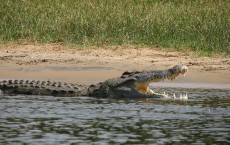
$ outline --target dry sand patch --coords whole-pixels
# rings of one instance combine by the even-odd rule
[[[59,44],[2,44],[0,47],[0,79],[10,78],[17,79],[38,79],[47,80],[47,79],[88,84],[106,80],[106,79],[120,76],[123,71],[128,70],[143,70],[166,69],[178,64],[186,64],[189,68],[189,72],[186,78],[181,77],[175,82],[200,83],[230,84],[230,58],[225,58],[222,56],[207,58],[209,57],[195,57],[194,55],[182,53],[149,48],[136,48],[119,46],[108,48],[108,46],[83,49],[75,49]]]

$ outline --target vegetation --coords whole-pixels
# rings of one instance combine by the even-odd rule
[[[1,0],[0,7],[0,38],[1,42],[16,40],[21,39],[30,41],[49,42],[55,42],[74,43],[80,45],[142,45],[153,46],[157,45],[161,47],[170,47],[178,50],[185,49],[211,53],[223,53],[230,54],[230,7],[229,0],[100,0],[13,0]]]

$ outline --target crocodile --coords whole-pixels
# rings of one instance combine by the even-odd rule
[[[150,83],[163,81],[164,79],[173,80],[180,74],[185,74],[188,70],[187,65],[177,65],[171,68],[163,70],[139,71],[126,71],[119,77],[107,80],[94,85],[80,85],[71,83],[59,82],[46,81],[32,80],[14,80],[10,79],[6,80],[0,80],[0,89],[4,93],[12,95],[13,94],[38,95],[58,96],[62,97],[69,96],[88,96],[110,98],[136,98],[140,97],[153,98],[175,98],[175,95],[171,96],[167,94],[163,93],[156,93],[148,87]],[[183,95],[183,97],[187,97],[187,95]]]

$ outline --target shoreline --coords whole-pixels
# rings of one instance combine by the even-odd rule
[[[214,57],[210,58],[206,57],[201,57],[197,58],[192,55],[166,50],[165,51],[149,48],[112,48],[103,48],[99,47],[97,48],[80,50],[57,44],[8,44],[6,45],[0,45],[0,79],[37,79],[45,80],[49,79],[55,81],[64,81],[88,85],[100,82],[110,78],[119,77],[125,70],[156,70],[167,69],[178,64],[184,64],[188,66],[189,70],[186,77],[181,76],[170,85],[177,83],[204,84],[224,84],[228,86],[230,83],[230,59],[222,57]],[[156,83],[156,85],[161,84],[165,84],[163,83]]]

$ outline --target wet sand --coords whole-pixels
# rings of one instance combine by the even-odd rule
[[[136,48],[120,46],[106,48],[108,47],[83,48],[85,49],[74,48],[58,44],[13,44],[8,44],[0,45],[0,79],[30,79],[49,80],[71,82],[82,84],[89,84],[101,82],[107,79],[120,76],[125,70],[157,70],[166,69],[178,64],[184,64],[188,66],[189,71],[185,77],[181,76],[172,83],[169,80],[164,83],[157,83],[152,85],[165,86],[177,86],[181,87],[189,86],[193,87],[210,86],[218,88],[222,85],[230,89],[230,57],[216,56],[210,58],[206,57],[195,57],[197,55],[186,52],[185,53],[173,52],[168,49],[163,51],[158,48]]]

